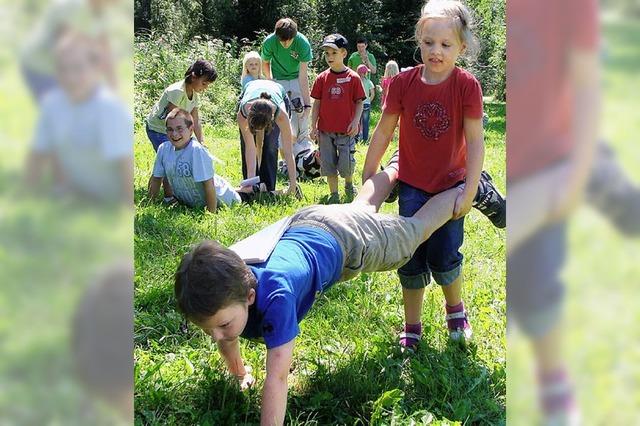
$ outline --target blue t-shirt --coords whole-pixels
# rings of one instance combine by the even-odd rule
[[[167,177],[174,191],[175,196],[182,202],[192,207],[202,207],[206,205],[204,182],[213,178],[217,201],[227,206],[241,202],[240,196],[224,178],[215,174],[213,164],[213,158],[206,147],[202,146],[193,136],[189,142],[182,150],[176,150],[169,140],[161,144],[156,155],[153,171],[153,177]]]
[[[253,77],[254,76],[248,74],[248,75],[245,76],[241,78],[241,85],[243,90],[244,90],[246,85],[250,82],[257,79]]]
[[[282,345],[294,339],[299,333],[299,324],[314,303],[316,297],[338,280],[341,273],[343,258],[342,250],[334,237],[322,229],[311,227],[300,227],[287,230],[276,245],[274,250],[266,262],[249,266],[257,279],[256,302],[250,307],[248,322],[241,336],[252,339],[263,338],[268,349]]]

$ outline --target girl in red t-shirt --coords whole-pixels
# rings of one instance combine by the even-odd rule
[[[398,271],[404,294],[405,326],[399,342],[405,348],[416,348],[422,332],[421,317],[424,288],[432,275],[443,291],[446,301],[446,316],[451,340],[461,340],[471,337],[471,330],[461,296],[462,279],[461,270],[463,256],[459,251],[463,237],[463,218],[471,209],[477,190],[484,158],[484,148],[482,91],[479,82],[472,74],[456,66],[457,59],[462,55],[472,55],[477,52],[478,42],[471,32],[472,18],[467,8],[459,1],[431,1],[423,7],[415,32],[423,64],[401,73],[391,80],[380,121],[374,133],[367,155],[363,172],[363,182],[374,174],[400,120],[399,163],[400,196],[399,200],[400,214],[408,217],[435,194],[465,182],[465,186],[455,203],[453,218],[419,247],[410,261]]]

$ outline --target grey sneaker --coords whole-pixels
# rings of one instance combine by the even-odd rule
[[[356,188],[351,184],[349,185],[345,185],[345,194],[347,198],[351,198],[352,199],[356,196],[358,192]]]
[[[168,197],[164,197],[163,200],[163,204],[166,206],[171,206],[175,205],[179,203],[179,200],[174,196],[170,196]]]
[[[332,193],[328,199],[327,202],[327,204],[339,204],[340,202],[340,198],[338,193]]]
[[[381,165],[381,170],[384,170],[388,168],[394,168],[398,170],[399,155],[399,151],[397,148],[387,163],[383,168]],[[396,182],[391,192],[385,201],[385,203],[392,203],[396,201],[399,195],[399,182]]]
[[[640,188],[633,183],[625,172],[612,149],[606,143],[601,143],[598,147],[591,174],[586,191],[586,199],[588,203],[611,222],[619,231],[631,236],[640,236]]]
[[[473,201],[473,206],[482,213],[498,228],[506,228],[506,201],[493,184],[491,176],[486,171],[482,171],[478,187],[478,191]]]

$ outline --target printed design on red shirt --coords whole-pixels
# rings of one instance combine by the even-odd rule
[[[414,117],[414,126],[417,127],[424,138],[436,140],[449,129],[451,121],[444,106],[438,102],[429,102],[421,105],[417,108]]]
[[[339,99],[342,97],[343,92],[343,88],[339,85],[332,85],[329,90],[330,98],[334,100]]]

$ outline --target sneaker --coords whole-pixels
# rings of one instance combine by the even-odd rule
[[[486,216],[497,228],[506,228],[506,201],[493,184],[491,176],[486,171],[482,171],[478,187],[478,191],[472,205]]]
[[[340,198],[338,193],[332,193],[328,199],[327,202],[327,204],[339,204],[340,202]]]
[[[627,235],[636,236],[640,234],[640,189],[630,179],[621,166],[615,154],[607,144],[602,143],[598,145],[596,157],[586,190],[586,201],[594,208],[605,217],[621,232]]]
[[[174,196],[170,196],[168,197],[164,197],[163,200],[163,204],[167,206],[172,206],[179,203],[178,199]]]
[[[381,170],[385,170],[387,168],[394,168],[398,170],[399,152],[398,148],[392,155],[385,167],[381,166]],[[385,200],[385,203],[391,203],[395,202],[398,198],[399,194],[399,182],[396,182],[389,195]]]
[[[467,313],[462,305],[462,309],[455,312],[450,312],[451,308],[445,304],[447,325],[449,332],[449,336],[450,340],[458,342],[458,341],[462,342],[471,339],[472,335],[472,329],[468,320]]]
[[[356,188],[351,184],[352,185],[345,185],[345,193],[346,197],[352,199],[356,196],[358,192]]]

